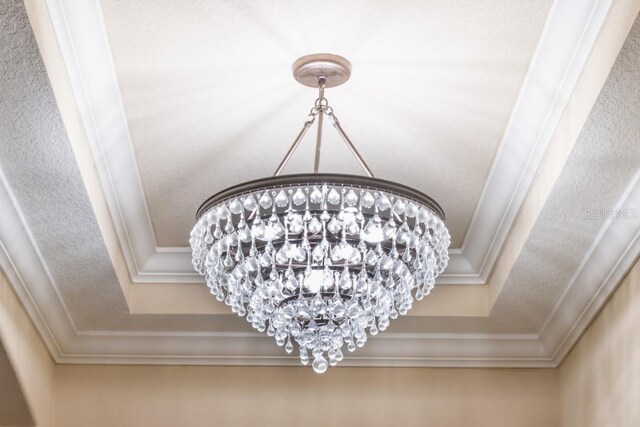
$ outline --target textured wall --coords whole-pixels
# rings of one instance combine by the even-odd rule
[[[52,143],[47,138],[51,129],[47,127],[46,112],[54,106],[53,100],[42,96],[48,84],[43,67],[38,68],[39,54],[35,41],[31,35],[31,29],[23,2],[19,0],[2,0],[0,4],[0,157],[3,164],[10,162],[18,170],[23,166],[8,156],[12,144],[28,139],[39,139]],[[54,366],[44,345],[5,277],[0,270],[0,426],[53,426],[53,400],[52,395]],[[40,156],[31,157],[36,163]],[[23,135],[23,139],[17,139],[15,135]],[[25,120],[15,120],[18,116]]]
[[[563,427],[599,427],[603,426],[630,427],[640,426],[640,262],[637,262],[598,317],[590,327],[560,367]]]
[[[559,426],[559,412],[556,371],[541,369],[420,369],[398,368],[335,368],[321,376],[314,374],[309,368],[177,366],[81,366],[59,365],[56,374],[56,425],[68,427],[135,426],[139,427],[200,426],[329,426],[333,425],[376,426],[383,425],[445,427],[522,427]]]

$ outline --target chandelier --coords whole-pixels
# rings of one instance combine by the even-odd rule
[[[420,300],[432,290],[437,276],[447,267],[450,238],[440,206],[428,196],[407,186],[376,178],[344,131],[324,95],[325,89],[344,83],[350,77],[351,65],[347,60],[335,55],[321,54],[302,57],[293,66],[294,76],[301,84],[318,88],[319,94],[302,129],[272,176],[240,184],[215,194],[199,207],[190,239],[194,269],[204,276],[211,293],[259,331],[265,332],[290,354],[297,347],[301,363],[307,365],[311,359],[314,372],[321,373],[342,360],[344,345],[350,352],[366,344],[368,334],[373,336],[387,328],[391,320],[407,313],[415,299]],[[323,119],[326,115],[368,176],[319,173]],[[317,120],[314,174],[279,175],[311,126]]]

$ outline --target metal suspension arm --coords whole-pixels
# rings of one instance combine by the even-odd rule
[[[315,120],[315,114],[311,119],[306,121],[303,127],[297,136],[282,160],[275,171],[273,176],[278,176],[282,171],[304,137],[307,131],[311,126]]]
[[[339,122],[336,116],[332,112],[328,115],[331,117],[333,125],[348,147],[365,172],[369,177],[374,177],[373,173],[354,145],[344,131]]]
[[[326,82],[326,78],[323,76],[318,76],[318,84],[319,96],[316,102],[316,106],[319,110],[319,114],[317,128],[317,133],[315,153],[314,164],[314,173],[319,173],[321,150],[323,121],[324,111],[325,106],[329,104],[324,97],[324,91]]]
[[[370,177],[374,177],[373,173],[365,161],[349,138],[340,124],[338,119],[334,114],[332,108],[328,105],[328,101],[324,97],[324,92],[326,81],[325,76],[318,76],[318,82],[319,96],[310,112],[310,118],[305,122],[303,127],[275,171],[273,176],[278,176],[282,171],[302,140],[308,130],[315,121],[316,116],[318,116],[318,123],[314,163],[314,174],[319,172],[321,149],[323,117],[326,114],[331,119],[333,125],[356,159],[365,172]]]
[[[314,173],[319,173],[320,160],[321,150],[322,134],[323,118],[324,114],[321,110],[318,118],[317,131],[317,135],[315,152],[314,165]]]

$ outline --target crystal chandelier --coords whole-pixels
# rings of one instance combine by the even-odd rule
[[[440,206],[428,196],[407,186],[376,178],[344,131],[324,95],[325,88],[340,85],[350,77],[351,66],[347,59],[334,55],[322,54],[303,57],[294,63],[294,76],[301,84],[319,88],[319,96],[300,132],[276,170],[274,176],[237,185],[212,196],[198,209],[190,240],[194,269],[204,276],[211,293],[259,331],[265,332],[289,353],[297,346],[301,363],[306,365],[313,358],[312,366],[316,373],[322,373],[343,359],[343,346],[351,352],[367,343],[367,334],[374,335],[388,327],[390,320],[407,313],[415,299],[420,300],[432,290],[437,276],[447,267],[450,238]],[[324,115],[328,118],[356,158],[368,176],[318,173]],[[279,175],[310,127],[318,120],[314,170],[312,174]]]

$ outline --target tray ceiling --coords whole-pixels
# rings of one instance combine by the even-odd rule
[[[196,207],[208,196],[234,184],[271,175],[302,124],[318,93],[296,83],[291,74],[291,65],[299,56],[325,51],[343,55],[353,63],[352,77],[343,87],[327,90],[327,96],[341,121],[378,177],[405,183],[433,196],[445,208],[453,248],[460,247],[475,209],[543,27],[551,1],[427,2],[420,1],[390,2],[337,1],[309,2],[193,1],[186,4],[169,1],[101,1],[104,21],[142,183],[158,246],[186,246]],[[361,173],[356,163],[333,129],[326,129],[322,171]],[[310,136],[284,172],[311,171],[313,147]]]
[[[345,126],[379,176],[413,185],[441,200],[460,247],[451,251],[452,262],[431,296],[346,361],[345,365],[482,366],[556,366],[640,252],[640,221],[586,217],[587,211],[632,209],[640,204],[637,79],[640,27],[636,25],[621,50],[639,6],[592,0],[578,7],[569,1],[543,2],[438,2],[426,10],[422,2],[336,4],[332,7],[282,2],[263,9],[254,3],[198,2],[177,6],[170,2],[136,2],[48,0],[45,5],[26,3],[36,38],[26,25],[8,35],[0,65],[13,95],[2,100],[3,144],[0,154],[0,263],[56,360],[65,363],[175,363],[288,364],[296,362],[212,297],[190,267],[183,237],[191,226],[193,212],[203,197],[229,184],[270,174],[296,132],[315,94],[293,82],[289,68],[294,58],[313,51],[331,51],[347,56],[355,66],[351,82],[327,94]],[[358,172],[336,140],[328,140],[324,159],[336,159],[335,171]],[[311,161],[309,149],[296,156],[289,172],[306,171]],[[315,27],[331,21],[328,37],[317,40]],[[15,4],[11,13],[26,22],[25,10]],[[396,150],[383,149],[391,139]],[[257,77],[247,67],[261,68]]]

